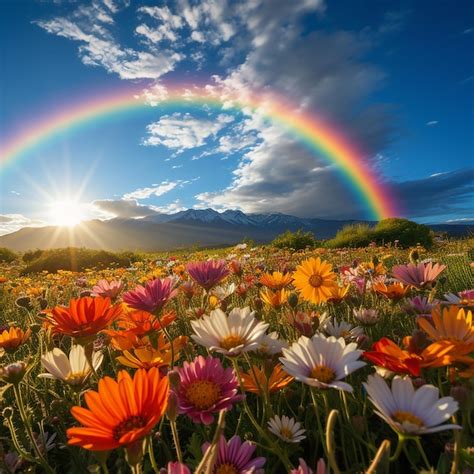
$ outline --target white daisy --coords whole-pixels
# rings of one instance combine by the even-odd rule
[[[342,337],[347,341],[356,339],[360,336],[364,334],[364,329],[358,326],[354,327],[350,324],[344,321],[339,322],[334,319],[330,320],[325,320],[322,326],[320,324],[320,329],[329,336],[333,336],[337,338]]]
[[[368,381],[364,385],[369,398],[376,408],[375,413],[385,421],[398,433],[410,435],[418,435],[452,429],[461,429],[460,425],[450,424],[444,424],[458,409],[458,403],[450,396],[439,399],[439,389],[432,385],[423,385],[415,391],[411,378],[395,376],[390,389],[382,377],[376,374],[368,377]]]
[[[218,286],[214,288],[211,290],[211,294],[215,296],[221,301],[223,301],[234,293],[236,289],[236,284],[233,282],[229,284],[224,286],[225,285]]]
[[[321,334],[316,334],[310,339],[302,335],[289,349],[282,349],[284,357],[280,358],[286,372],[305,384],[320,388],[333,388],[352,392],[353,388],[347,383],[340,380],[356,370],[366,365],[365,362],[358,360],[363,351],[357,349],[357,343],[346,344],[344,338],[326,337]]]
[[[243,308],[234,308],[227,316],[221,309],[217,309],[211,312],[210,316],[205,316],[198,320],[190,321],[195,334],[191,336],[195,342],[215,351],[231,356],[235,356],[241,353],[256,350],[260,347],[261,341],[269,324],[258,321],[255,317],[255,312],[251,312],[249,307]]]
[[[361,324],[369,326],[369,325],[373,325],[379,321],[380,317],[379,313],[374,309],[370,309],[364,308],[358,309],[354,308],[353,311],[354,316]]]
[[[298,443],[307,437],[304,434],[306,430],[301,427],[301,423],[297,422],[294,418],[290,418],[284,415],[281,418],[277,415],[276,415],[268,421],[268,429],[279,438],[285,442],[294,443]]]
[[[277,331],[272,333],[266,334],[262,337],[258,351],[260,353],[271,356],[277,354],[281,353],[283,348],[288,348],[288,343],[284,340],[279,339]]]
[[[92,372],[90,365],[86,357],[83,346],[79,345],[73,345],[70,350],[69,357],[60,349],[55,348],[41,357],[42,364],[48,373],[39,374],[39,377],[62,380],[67,383],[74,386],[78,386],[82,385]],[[92,362],[96,372],[103,361],[103,354],[99,352],[94,352],[92,356]]]

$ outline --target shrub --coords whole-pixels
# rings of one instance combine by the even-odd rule
[[[7,248],[0,248],[0,262],[10,263],[16,260],[17,258],[17,254],[9,249]]]
[[[23,274],[46,271],[53,273],[59,270],[83,271],[89,268],[97,269],[101,269],[113,266],[125,267],[130,265],[130,257],[126,254],[121,255],[102,250],[95,250],[76,248],[63,248],[43,251],[38,258],[34,260],[23,270]]]
[[[312,232],[304,232],[300,229],[295,232],[292,232],[288,230],[282,234],[278,235],[272,242],[271,245],[278,248],[283,249],[289,249],[300,250],[304,249],[308,247],[312,248],[316,246],[317,242]]]
[[[394,244],[397,240],[400,247],[410,247],[419,244],[426,248],[430,248],[433,244],[433,233],[427,226],[410,221],[406,219],[396,218],[389,218],[381,221],[372,227],[366,224],[352,224],[345,227],[338,232],[334,238],[327,242],[327,246],[331,248],[352,247],[365,247],[374,241],[379,245]]]
[[[38,258],[43,254],[43,250],[37,249],[35,250],[30,250],[24,253],[22,257],[22,259],[25,263],[29,263]]]

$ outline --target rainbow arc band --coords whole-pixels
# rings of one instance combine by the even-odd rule
[[[322,157],[329,163],[335,165],[347,184],[367,210],[369,219],[379,220],[399,216],[399,210],[389,188],[365,162],[361,152],[338,131],[313,113],[303,112],[296,112],[294,107],[282,98],[267,94],[264,101],[247,93],[245,99],[227,96],[223,99],[208,89],[204,88],[191,88],[182,87],[168,88],[162,99],[158,101],[155,107],[166,110],[176,108],[206,106],[218,111],[239,112],[258,111],[263,118],[277,125],[317,155]],[[151,105],[144,100],[141,91],[131,91],[127,89],[99,97],[87,98],[72,105],[66,105],[59,111],[38,120],[0,146],[0,172],[6,169],[8,164],[26,156],[37,147],[55,138],[65,131],[70,131],[92,122],[132,111],[150,110]]]

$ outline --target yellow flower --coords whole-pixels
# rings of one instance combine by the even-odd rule
[[[441,306],[435,307],[432,311],[432,323],[424,318],[418,318],[419,327],[424,330],[432,340],[437,341],[446,340],[454,343],[457,345],[468,345],[474,347],[474,328],[472,314],[472,310],[465,310],[454,305],[447,308],[442,308]]]
[[[350,286],[350,285],[345,286],[341,287],[341,286],[336,285],[332,288],[331,293],[331,295],[328,301],[334,303],[339,303],[344,300],[348,293]]]
[[[293,275],[294,280],[293,284],[305,300],[317,304],[327,301],[331,296],[333,287],[336,285],[336,275],[332,270],[332,266],[327,262],[323,261],[319,258],[311,258],[302,262],[297,268]]]
[[[263,301],[268,305],[276,309],[278,309],[286,303],[288,298],[288,293],[285,289],[281,289],[274,292],[267,288],[260,291],[260,296]]]
[[[264,273],[260,278],[260,283],[265,286],[273,290],[277,290],[282,289],[289,285],[292,280],[292,275],[289,273],[284,273],[276,271],[271,274],[269,273]]]

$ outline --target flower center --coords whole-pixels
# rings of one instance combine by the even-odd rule
[[[132,416],[118,424],[113,430],[113,438],[118,441],[126,434],[131,431],[142,428],[146,425],[145,419],[141,416]]]
[[[310,375],[311,378],[314,378],[323,383],[330,383],[335,380],[336,375],[334,371],[330,368],[326,366],[322,365],[317,365],[311,370]]]
[[[199,380],[191,383],[186,390],[186,397],[191,404],[196,408],[201,410],[203,409],[207,409],[214,405],[220,397],[221,391],[219,385],[211,381],[205,380]]]
[[[425,426],[423,422],[420,418],[416,416],[411,413],[403,411],[396,411],[392,416],[397,422],[402,423],[407,422],[416,426],[420,427]]]
[[[73,385],[78,385],[82,384],[89,375],[89,372],[71,372],[66,376],[65,380],[68,384]]]
[[[238,474],[239,472],[233,464],[225,463],[223,463],[216,468],[215,474]]]
[[[292,431],[288,428],[287,427],[283,427],[280,429],[280,433],[281,437],[289,440],[293,439],[293,435]]]
[[[309,280],[309,284],[315,288],[317,288],[321,286],[323,282],[323,278],[319,275],[318,274],[314,274],[310,276]]]
[[[245,343],[245,339],[238,335],[230,334],[232,335],[227,336],[223,339],[221,340],[220,345],[223,349],[229,350]]]

